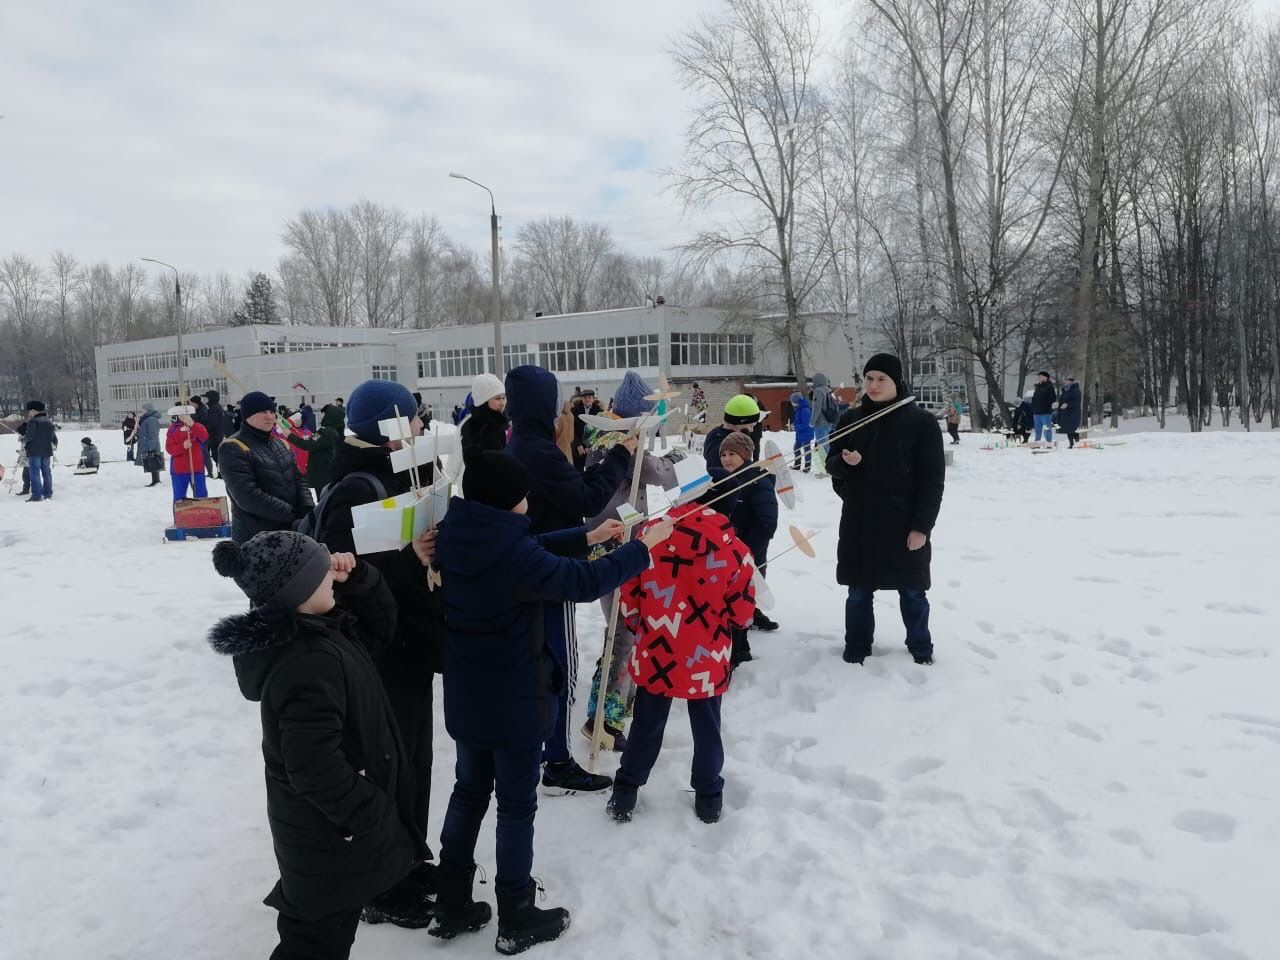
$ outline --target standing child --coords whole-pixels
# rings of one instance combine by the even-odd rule
[[[753,566],[748,547],[735,535],[730,521],[712,508],[694,502],[674,507],[668,515],[675,527],[665,546],[656,551],[655,568],[625,585],[620,606],[628,627],[638,635],[628,665],[637,687],[633,721],[608,808],[615,821],[630,822],[640,787],[645,784],[658,756],[673,699],[686,699],[694,745],[691,784],[695,792],[695,813],[704,823],[716,823],[722,810],[724,754],[720,731],[721,696],[727,691],[732,671],[730,660],[733,630],[745,629],[754,613]]]
[[[811,469],[813,442],[815,437],[814,428],[811,421],[811,405],[803,392],[797,391],[790,396],[794,412],[795,434],[793,448],[794,456],[793,465],[794,469],[809,473]]]
[[[465,499],[454,498],[438,532],[437,561],[441,571],[445,627],[444,713],[447,730],[457,743],[456,780],[442,830],[436,917],[429,932],[445,940],[483,927],[491,917],[489,905],[472,901],[475,844],[492,795],[497,797],[496,890],[499,915],[497,951],[510,955],[558,937],[570,923],[567,909],[538,909],[532,874],[534,822],[542,751],[557,716],[557,694],[568,680],[543,631],[545,604],[594,600],[650,567],[649,549],[670,533],[670,524],[657,524],[643,537],[592,563],[566,558],[555,553],[584,553],[589,543],[621,532],[619,521],[588,534],[583,526],[534,537],[527,512],[530,477],[524,466],[509,454],[480,451],[468,456],[463,481]]]
[[[764,574],[769,545],[776,531],[778,522],[778,508],[776,492],[776,478],[763,467],[751,464],[756,458],[755,449],[748,435],[735,433],[726,437],[720,448],[721,466],[735,478],[724,483],[725,491],[736,490],[738,495],[731,509],[726,509],[737,535],[751,552],[757,568]],[[733,664],[748,662],[753,659],[746,628],[734,631]],[[766,632],[776,631],[779,626],[758,607],[754,610],[752,626]]]
[[[196,498],[207,497],[203,450],[208,438],[208,431],[204,425],[194,421],[193,416],[182,412],[173,421],[167,432],[165,446],[170,458],[170,468],[174,503],[185,498],[190,485],[193,489]]]
[[[213,564],[221,575],[233,578],[255,606],[250,612],[225,618],[209,632],[213,650],[232,657],[239,688],[247,700],[261,703],[262,749],[266,767],[267,814],[281,877],[264,902],[278,910],[279,943],[271,960],[346,960],[365,904],[398,883],[424,855],[423,828],[413,822],[413,777],[372,655],[395,638],[396,606],[378,571],[349,554],[333,554],[310,538],[291,531],[262,532],[240,545],[224,540],[213,549]],[[430,921],[430,906],[419,906],[417,927]]]

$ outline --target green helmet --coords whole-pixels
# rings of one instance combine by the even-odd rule
[[[726,423],[733,424],[744,424],[755,423],[759,420],[761,412],[757,403],[752,397],[744,394],[734,395],[726,404],[724,418]]]

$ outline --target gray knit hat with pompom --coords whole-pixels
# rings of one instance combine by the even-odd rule
[[[256,607],[268,606],[280,609],[293,609],[306,602],[322,583],[331,566],[330,554],[325,546],[302,534],[290,531],[261,532],[243,544],[223,540],[214,548],[212,556],[214,567],[221,576],[232,577]]]

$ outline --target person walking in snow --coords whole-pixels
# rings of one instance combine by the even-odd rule
[[[809,473],[811,469],[814,435],[810,402],[803,392],[797,391],[791,394],[790,401],[792,405],[795,435],[793,446],[794,457],[793,469]]]
[[[1058,429],[1068,437],[1070,450],[1079,441],[1079,431],[1082,419],[1082,393],[1080,385],[1073,378],[1068,377],[1058,398],[1057,417]]]
[[[611,673],[606,688],[602,746],[620,752],[625,745],[624,727],[633,689],[627,667],[627,660],[634,642],[634,636],[619,620],[614,639]],[[636,510],[647,515],[649,507],[646,491],[652,485],[671,491],[679,486],[674,464],[684,458],[683,452],[670,452],[662,457],[648,451],[636,454],[642,457]],[[616,419],[638,417],[655,411],[654,401],[646,399],[654,390],[634,371],[627,371],[614,396],[611,416]],[[620,546],[618,538],[624,531],[616,510],[630,499],[631,475],[628,471],[603,509],[586,522],[587,529],[594,531],[607,524],[614,533],[596,545],[592,556],[603,556]],[[589,469],[597,466],[615,445],[627,436],[627,431],[604,432],[591,428],[586,435],[591,450],[587,463]],[[592,678],[583,733],[589,740],[593,737],[600,681],[601,657]],[[611,616],[613,596],[610,592],[600,598],[602,614],[607,626]]]
[[[573,681],[543,624],[548,620],[544,606],[560,611],[562,602],[594,600],[650,567],[650,552],[671,530],[661,522],[643,537],[592,563],[566,557],[581,552],[594,537],[582,526],[537,535],[529,516],[532,476],[514,455],[473,449],[466,456],[462,499],[455,498],[440,526],[437,560],[441,573],[445,626],[444,714],[446,726],[457,747],[456,779],[442,831],[436,916],[429,933],[446,940],[483,927],[491,917],[489,905],[472,900],[476,842],[493,794],[497,798],[496,890],[499,920],[496,949],[507,956],[559,937],[569,924],[569,912],[563,908],[541,909],[536,906],[538,888],[531,873],[538,779],[544,741],[552,741],[560,710],[559,688]],[[519,411],[525,368],[515,368],[506,384],[514,406]],[[544,414],[549,426],[555,412],[554,402]]]
[[[127,414],[122,423],[121,427],[123,436],[123,440],[126,447],[126,460],[132,463],[135,459],[135,451],[136,439],[134,432],[137,422],[135,412],[132,411]]]
[[[945,462],[940,435],[933,416],[912,402],[833,442],[827,463],[834,489],[842,501],[836,581],[847,588],[844,661],[859,665],[871,654],[875,627],[873,603],[875,590],[897,590],[909,650],[918,664],[932,664],[933,644],[929,629],[930,537],[941,506],[945,477]],[[878,354],[869,359],[864,370],[864,394],[861,402],[842,417],[837,429],[843,429],[886,408],[907,394],[900,361],[891,354]]]
[[[203,424],[195,421],[193,415],[184,412],[175,416],[167,432],[165,445],[169,458],[174,503],[187,497],[188,486],[192,488],[195,498],[204,498],[208,496],[204,468],[204,445],[208,438],[208,432]]]
[[[948,395],[944,408],[944,413],[947,430],[951,438],[952,445],[960,443],[959,430],[961,415],[958,402],[953,395]]]
[[[507,401],[504,383],[493,374],[485,372],[477,375],[473,380],[470,395],[472,407],[469,413],[461,423],[461,448],[464,456],[469,449],[474,449],[500,452],[505,448],[508,422],[505,412]]]
[[[206,473],[208,478],[217,478],[216,471],[218,449],[227,435],[227,414],[220,402],[220,393],[215,390],[209,390],[203,395],[207,401],[205,426],[208,433],[208,439],[205,445],[206,463]]]
[[[811,424],[813,428],[818,467],[822,470],[829,453],[828,438],[840,417],[839,403],[830,385],[828,377],[822,373],[815,373],[812,378],[811,409]]]
[[[719,512],[695,502],[677,505],[667,514],[673,529],[653,568],[625,584],[621,596],[621,614],[637,638],[627,665],[637,689],[632,727],[607,808],[617,822],[631,821],[640,788],[645,785],[660,751],[673,699],[685,700],[693,739],[692,781],[695,815],[705,823],[717,823],[722,813],[724,752],[721,734],[721,702],[734,670],[728,662],[733,634],[748,627],[755,607],[750,549],[734,534],[731,524]],[[672,597],[680,598],[682,612],[673,611]],[[645,537],[654,521],[649,521],[639,532]]]
[[[530,475],[529,518],[534,535],[581,527],[585,518],[601,513],[624,479],[638,444],[635,436],[615,444],[599,464],[580,472],[566,460],[554,441],[555,418],[559,407],[559,384],[554,374],[540,367],[528,365],[513,368],[504,380],[513,430],[506,451],[522,463]],[[578,661],[574,603],[567,601],[561,605],[545,605],[543,627],[548,648],[566,679],[557,696],[557,712],[554,732],[544,747],[544,787],[567,794],[605,790],[611,782],[607,776],[586,773],[572,757],[570,734]],[[570,555],[585,558],[585,544]]]
[[[164,467],[164,458],[160,440],[160,425],[159,414],[153,403],[147,401],[143,406],[143,412],[137,423],[134,435],[138,444],[135,462],[146,472],[150,474],[151,481],[147,486],[152,487],[160,484],[159,473]]]
[[[1031,401],[1031,410],[1034,427],[1034,446],[1053,446],[1053,418],[1057,397],[1050,374],[1045,371],[1040,371]]]
[[[254,606],[251,611],[222,619],[208,634],[214,652],[231,657],[240,691],[248,701],[260,703],[262,752],[266,768],[267,815],[280,877],[264,902],[278,911],[279,945],[271,956],[277,960],[345,960],[349,955],[364,905],[400,883],[425,855],[424,826],[415,820],[411,768],[373,659],[395,638],[397,607],[377,569],[349,554],[333,554],[310,538],[288,530],[259,533],[243,544],[222,540],[211,555],[217,573],[234,579]],[[414,926],[424,927],[431,921],[431,905],[419,901],[414,907]]]
[[[30,480],[30,496],[27,502],[37,502],[53,499],[52,459],[58,444],[55,426],[46,413],[45,404],[37,399],[26,403],[27,429],[22,441],[26,454]]]
[[[309,514],[314,505],[312,495],[286,443],[272,434],[277,422],[274,400],[262,392],[252,391],[244,396],[241,404],[242,428],[224,441],[219,449],[219,462],[227,494],[233,504],[232,539],[237,543],[244,543],[259,532],[290,529],[295,521]]]

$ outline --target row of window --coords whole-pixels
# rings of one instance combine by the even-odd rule
[[[337,341],[303,341],[283,339],[259,341],[259,351],[261,355],[272,355],[276,354],[361,346],[361,343]]]
[[[396,366],[392,365],[375,365],[372,366],[372,378],[391,381],[398,381],[398,371]]]
[[[938,376],[940,369],[947,376],[957,376],[963,374],[965,370],[964,361],[957,357],[947,357],[940,362],[935,358],[914,360],[911,366],[912,377],[931,376]]]
[[[177,350],[172,350],[111,358],[108,362],[108,370],[112,374],[176,369],[177,364]],[[225,363],[225,351],[223,346],[206,346],[184,350],[187,366],[193,359],[212,358],[221,363]]]
[[[947,398],[947,391],[941,384],[926,384],[920,385],[912,384],[912,393],[918,402],[926,404],[942,404]],[[953,386],[950,392],[959,402],[964,403],[966,399],[966,391],[963,383]]]
[[[751,334],[689,333],[671,333],[671,366],[696,366],[719,365],[750,366],[754,361],[754,342]]]
[[[619,370],[659,366],[659,334],[650,334],[567,341],[544,342],[537,344],[503,344],[504,372],[521,365],[536,364],[555,372]],[[442,379],[472,377],[480,373],[493,370],[494,350],[490,347],[418,352],[417,357],[417,371],[419,379]]]
[[[169,401],[177,398],[179,388],[176,381],[154,381],[141,383],[111,384],[110,389],[110,399],[114,401],[135,401],[156,400]],[[188,396],[198,395],[210,390],[217,390],[224,399],[227,395],[228,385],[225,378],[196,378],[187,382],[186,387]]]

